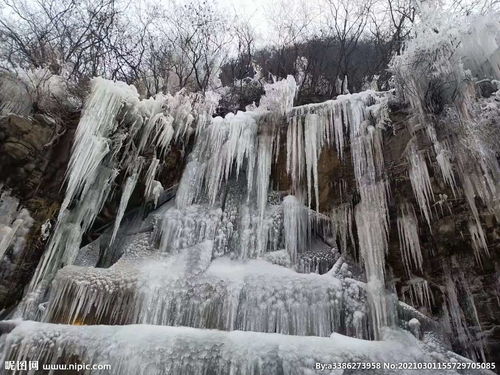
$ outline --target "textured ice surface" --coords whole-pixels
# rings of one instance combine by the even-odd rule
[[[329,274],[302,274],[290,269],[261,260],[238,261],[225,257],[212,260],[212,242],[205,242],[166,257],[145,259],[121,260],[109,269],[100,269],[71,266],[62,269],[55,279],[45,320],[70,323],[78,322],[95,323],[139,323],[186,326],[232,330],[236,329],[302,335],[327,336],[335,331],[366,337],[368,333],[363,283]],[[362,322],[356,321],[354,311],[362,315]]]
[[[146,374],[150,375],[163,374],[230,374],[253,375],[284,374],[302,375],[319,373],[314,367],[316,363],[363,362],[395,363],[400,362],[427,362],[467,360],[446,352],[440,352],[436,348],[416,340],[410,333],[386,330],[383,334],[383,341],[367,341],[336,334],[325,338],[236,331],[228,332],[180,327],[163,327],[144,325],[114,326],[65,326],[30,322],[19,323],[6,339],[8,349],[5,359],[14,360],[38,360],[42,363],[54,363],[67,360],[71,356],[85,363],[111,364],[111,369],[102,373],[125,375]],[[381,369],[370,371],[371,374],[415,374],[414,370],[393,370]],[[430,374],[455,374],[454,371],[425,371]],[[350,370],[349,374],[366,374],[368,370]],[[327,371],[324,373],[343,373],[338,371]],[[475,375],[483,372],[474,370]]]

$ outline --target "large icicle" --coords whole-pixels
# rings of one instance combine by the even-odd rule
[[[413,267],[422,272],[423,259],[420,244],[418,230],[418,223],[413,206],[409,203],[400,205],[397,223],[399,237],[400,249],[402,256],[403,264],[408,275],[410,275]]]
[[[407,155],[409,166],[409,175],[413,191],[420,209],[424,216],[430,228],[431,225],[431,201],[433,198],[433,193],[426,162],[424,158],[418,150],[412,145],[409,150],[409,155]]]
[[[284,198],[282,203],[283,209],[283,220],[285,240],[286,249],[293,263],[296,264],[298,258],[298,254],[306,250],[309,238],[308,219],[308,214],[306,209],[295,196],[289,195]]]
[[[262,134],[258,136],[257,169],[256,185],[257,193],[257,205],[260,218],[263,219],[267,202],[271,171],[273,144],[273,136],[269,134]]]
[[[361,254],[368,280],[368,289],[376,335],[380,334],[380,328],[390,324],[394,315],[391,307],[386,301],[384,280],[385,256],[387,249],[388,223],[388,211],[387,204],[388,186],[385,181],[381,131],[387,120],[387,99],[385,95],[369,91],[357,94],[341,95],[335,100],[294,108],[291,112],[287,134],[287,172],[291,177],[293,190],[299,193],[304,172],[307,181],[309,201],[312,196],[312,185],[317,192],[317,164],[322,144],[336,144],[338,154],[342,157],[345,132],[349,134],[353,166],[356,183],[361,199],[355,210],[355,217]],[[342,231],[345,229],[343,237],[346,238],[347,228],[344,224]]]
[[[353,220],[352,203],[344,203],[333,209],[331,215],[333,226],[334,234],[338,241],[338,247],[344,254],[347,250],[347,244],[348,238],[353,248],[355,244],[352,228]]]
[[[312,195],[312,186],[314,186],[316,209],[319,213],[319,184],[317,167],[320,153],[322,148],[323,136],[323,131],[320,117],[316,114],[306,114],[304,122],[304,136],[306,171],[308,194],[308,206],[311,207]]]
[[[137,169],[132,175],[128,177],[123,188],[123,190],[120,201],[113,228],[113,230],[109,244],[111,245],[114,241],[118,232],[119,228],[129,201],[137,183],[139,176],[139,172]]]
[[[125,101],[130,100],[137,100],[138,95],[134,87],[121,83],[115,83],[96,77],[92,82],[92,91],[86,103],[81,120],[75,134],[75,139],[68,167],[68,180],[65,198],[61,206],[60,216],[74,199],[80,194],[84,194],[95,180],[97,175],[97,170],[106,154],[110,151],[109,137],[118,125],[117,116]]]
[[[355,217],[359,242],[360,254],[364,264],[367,278],[367,288],[376,338],[380,333],[380,328],[391,324],[393,320],[393,313],[386,296],[385,283],[385,258],[387,247],[388,223],[386,201],[386,184],[382,181],[371,186],[364,187],[361,191],[366,190],[361,195],[366,197],[355,207]]]
[[[145,199],[149,199],[152,195],[154,187],[155,176],[156,176],[160,162],[157,158],[153,158],[146,172],[144,195]]]

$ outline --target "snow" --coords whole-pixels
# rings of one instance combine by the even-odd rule
[[[289,75],[284,79],[264,84],[264,89],[265,93],[261,98],[259,104],[259,110],[274,112],[283,115],[287,113],[293,106],[293,104],[298,88],[297,84],[293,76]]]
[[[411,334],[398,331],[386,331],[384,341],[366,341],[335,334],[328,338],[306,337],[238,331],[227,332],[180,327],[163,327],[143,325],[114,326],[65,326],[28,322],[16,322],[16,327],[7,335],[7,345],[18,349],[7,352],[6,359],[22,360],[28,358],[46,363],[54,363],[62,358],[60,353],[67,352],[74,354],[84,363],[111,364],[109,373],[122,375],[143,373],[146,368],[148,374],[198,374],[207,373],[228,374],[232,373],[247,374],[266,374],[275,373],[303,375],[317,373],[316,363],[375,362],[385,363],[408,362],[431,362],[444,361],[431,348],[416,340]],[[412,374],[414,370],[394,370],[382,369],[381,374]],[[442,373],[442,370],[429,370],[429,374]],[[365,369],[352,373],[365,373]],[[452,358],[444,356],[444,360]]]

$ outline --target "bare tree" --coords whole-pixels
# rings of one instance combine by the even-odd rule
[[[172,52],[172,66],[173,72],[177,78],[179,88],[189,88],[203,91],[207,90],[216,79],[221,65],[226,61],[232,36],[228,31],[229,27],[227,19],[211,4],[207,2],[196,2],[192,1],[186,5],[175,7],[172,13],[164,18],[168,27],[164,28],[162,36],[169,42],[169,47]]]
[[[352,69],[350,58],[357,46],[360,39],[365,34],[365,29],[370,19],[374,4],[374,0],[362,1],[340,0],[327,0],[327,11],[324,20],[325,26],[324,31],[327,36],[338,43],[337,62],[337,76],[344,86],[348,72]],[[334,89],[337,93],[341,91],[341,87],[338,87],[338,84],[334,84]]]

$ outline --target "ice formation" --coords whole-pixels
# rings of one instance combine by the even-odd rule
[[[334,234],[338,239],[338,245],[340,249],[346,253],[347,249],[348,239],[352,246],[355,246],[355,242],[353,234],[353,212],[351,203],[345,203],[333,208],[331,215],[332,219],[332,225]]]
[[[132,175],[128,177],[125,183],[119,205],[110,241],[110,244],[114,242],[117,234],[126,209],[130,198],[139,178],[139,171],[136,170]]]
[[[295,196],[289,195],[283,199],[283,218],[284,230],[286,249],[293,263],[296,262],[298,257],[298,253],[306,248],[308,237],[308,218],[306,209]]]
[[[434,298],[428,283],[425,279],[418,277],[412,277],[402,289],[402,293],[404,298],[413,306],[417,306],[424,307],[429,311],[430,311],[434,302]]]
[[[433,195],[428,169],[424,158],[418,150],[413,147],[410,147],[410,153],[408,157],[409,167],[409,175],[412,187],[418,204],[429,226],[431,225],[431,202]]]
[[[125,180],[114,228],[111,238],[111,244],[115,239],[128,202],[139,179],[144,165],[148,163],[149,167],[145,177],[146,193],[152,194],[153,182],[159,157],[164,157],[171,141],[190,136],[194,132],[191,128],[197,119],[206,121],[205,115],[191,114],[193,98],[181,92],[173,96],[160,95],[146,100],[140,100],[135,88],[119,82],[112,82],[96,77],[92,82],[91,92],[86,102],[76,133],[67,172],[66,193],[52,234],[47,248],[31,282],[24,303],[19,310],[22,315],[32,316],[37,314],[38,299],[42,298],[48,285],[60,267],[74,262],[83,235],[93,224],[95,219],[110,196],[114,184],[120,173]],[[146,160],[143,152],[146,147],[152,149],[155,155]],[[156,190],[151,197],[156,201],[161,193],[158,189],[160,185],[155,184]]]
[[[402,254],[403,263],[406,269],[406,273],[411,274],[411,269],[414,268],[419,271],[422,271],[423,261],[418,231],[418,222],[412,204],[406,203],[401,205],[399,215],[397,221],[400,245],[400,249]]]
[[[42,260],[25,299],[24,316],[44,320],[48,324],[20,322],[6,338],[6,358],[33,358],[52,362],[64,360],[62,352],[93,361],[112,358],[112,373],[138,373],[131,360],[139,354],[147,361],[147,373],[270,373],[299,374],[313,372],[314,361],[331,362],[358,359],[377,361],[468,361],[450,352],[446,343],[431,338],[439,325],[424,315],[443,300],[444,322],[450,338],[455,333],[459,346],[473,360],[485,360],[478,315],[471,290],[462,274],[447,274],[444,285],[435,285],[426,279],[419,233],[423,224],[430,228],[438,213],[431,210],[446,201],[444,194],[434,203],[433,186],[444,186],[456,198],[464,198],[469,208],[468,239],[479,263],[490,254],[483,226],[483,203],[488,213],[500,217],[498,166],[494,144],[479,133],[497,112],[497,99],[476,99],[471,79],[487,73],[498,76],[494,19],[483,25],[466,24],[463,30],[440,27],[439,35],[429,35],[427,20],[392,63],[398,95],[410,105],[409,138],[402,160],[414,195],[403,202],[391,195],[391,173],[384,159],[383,142],[392,92],[347,93],[345,79],[344,94],[323,103],[293,107],[297,86],[292,77],[267,85],[259,107],[211,119],[217,100],[211,94],[191,96],[184,91],[140,101],[134,87],[95,78],[76,135],[67,176],[66,196]],[[320,204],[318,165],[325,147],[334,149],[341,162],[350,162],[354,178],[350,192],[346,180],[333,181],[341,199],[326,216]],[[171,144],[193,139],[194,143],[173,201],[160,200],[163,186],[156,178]],[[389,243],[390,217],[396,217],[401,256],[407,278],[401,286],[402,298],[420,311],[395,300],[391,269],[385,266]],[[107,200],[115,193],[121,197],[114,224],[98,241],[79,250],[83,234],[88,231]],[[144,203],[154,202],[154,211],[129,227],[124,225],[128,202],[139,184],[144,184]],[[286,146],[286,170],[290,183],[286,191],[273,191],[272,168],[279,163],[281,146]],[[115,259],[101,269],[95,266],[107,239],[121,249]],[[11,220],[0,230],[8,240],[16,223]],[[416,334],[387,330],[398,325]],[[440,101],[427,92],[439,86]],[[457,87],[441,86],[435,82],[457,82]],[[488,34],[483,41],[476,38],[482,32]],[[124,327],[106,327],[102,324],[128,325]],[[352,260],[358,254],[361,268]],[[462,302],[458,297],[460,290],[466,297]],[[440,287],[443,299],[435,298]],[[75,328],[70,325],[101,325]]]
[[[0,201],[0,259],[2,259],[9,248],[12,249],[12,256],[14,257],[20,254],[26,243],[26,238],[34,221],[31,217],[29,211],[25,208],[20,207],[18,199],[10,195],[10,192],[6,191],[0,191],[1,192]]]
[[[365,310],[363,285],[353,280],[336,278],[330,275],[304,274],[261,260],[242,262],[224,257],[211,262],[212,250],[210,243],[201,243],[163,260],[147,259],[135,265],[125,262],[107,270],[95,270],[72,266],[63,269],[55,280],[53,297],[48,304],[46,320],[72,324],[78,322],[89,324],[127,324],[138,323],[265,332],[273,332],[296,335],[329,336],[333,331],[368,337],[366,321],[362,321],[362,328],[357,327],[355,312],[359,314]]]
[[[448,274],[446,279],[446,283],[444,287],[447,308],[445,310],[447,316],[451,323],[452,328],[457,335],[456,339],[467,351],[468,356],[473,359],[485,361],[484,347],[480,339],[478,340],[477,336],[469,329],[464,312],[460,304],[456,284],[450,273]],[[473,300],[467,302],[472,303],[473,309],[475,312],[475,308]],[[465,295],[470,298],[470,293]],[[477,320],[477,311],[475,317]]]

